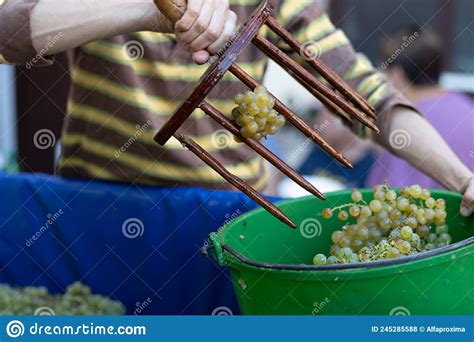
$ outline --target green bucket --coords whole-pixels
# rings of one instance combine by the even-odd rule
[[[298,229],[294,230],[275,219],[261,208],[245,214],[210,236],[211,244],[207,247],[222,266],[230,267],[233,282],[242,314],[251,315],[413,315],[474,315],[474,219],[459,216],[461,195],[445,191],[432,190],[434,198],[442,197],[446,200],[447,220],[453,241],[451,245],[413,256],[360,264],[312,266],[312,257],[319,252],[327,254],[331,243],[331,233],[341,227],[341,222],[334,218],[327,220],[322,218],[321,211],[324,207],[330,207],[350,202],[350,190],[326,194],[327,201],[322,201],[314,197],[308,197],[281,202],[278,206],[297,224]],[[365,190],[361,193],[367,201],[370,190]]]

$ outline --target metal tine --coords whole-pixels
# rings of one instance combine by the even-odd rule
[[[278,169],[292,180],[310,193],[324,200],[325,198],[322,193],[287,164],[279,158],[268,149],[264,145],[253,139],[243,137],[240,133],[239,128],[227,118],[217,109],[205,101],[203,101],[199,107],[216,122],[236,136],[243,142],[271,163]]]
[[[296,226],[283,212],[266,198],[244,181],[231,173],[211,155],[192,139],[181,132],[175,132],[174,136],[182,145],[188,149],[230,183],[253,199],[275,217],[292,228],[296,228]]]
[[[355,105],[365,113],[376,119],[375,109],[357,92],[352,89],[342,80],[338,74],[328,67],[320,60],[316,58],[313,58],[305,61],[312,67],[336,89]],[[289,32],[279,24],[277,20],[270,16],[265,23],[268,27],[280,37],[294,50],[305,59],[304,50],[304,46]]]
[[[321,147],[325,151],[344,165],[349,168],[353,167],[351,163],[336,149],[328,143],[316,132],[309,126],[298,116],[292,112],[289,108],[270,93],[270,94],[275,100],[275,104],[274,108],[299,130],[306,136]],[[237,65],[233,63],[228,70],[251,89],[255,89],[260,84]]]
[[[351,106],[314,77],[305,69],[293,60],[272,43],[265,38],[259,35],[256,35],[253,40],[254,44],[263,52],[285,69],[293,71],[293,73],[300,77],[295,77],[299,82],[300,78],[306,82],[301,82],[309,91],[311,87],[316,89],[317,98],[323,102],[326,98],[333,102],[362,123],[378,133],[380,131],[375,124],[364,114],[356,108]]]

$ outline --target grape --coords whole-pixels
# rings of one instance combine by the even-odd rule
[[[363,241],[359,239],[354,239],[356,240],[351,241],[350,247],[356,252],[357,252],[364,246],[364,242]]]
[[[246,138],[252,138],[258,141],[267,136],[276,134],[279,129],[285,125],[286,121],[284,117],[276,112],[273,108],[275,101],[263,86],[257,86],[254,91],[247,91],[242,94],[236,94],[234,97],[234,101],[237,106],[232,111],[232,117],[240,128],[240,134]],[[239,142],[239,139],[233,139],[238,142]]]
[[[440,219],[438,220],[445,219],[447,215],[445,210],[443,209],[436,209],[435,212],[435,219]]]
[[[432,250],[436,248],[436,247],[433,243],[429,243],[425,245],[425,249],[429,251],[430,250]]]
[[[396,209],[392,209],[389,214],[390,219],[395,220],[397,220],[401,218],[402,216],[402,212],[401,214],[400,210]]]
[[[239,93],[234,96],[234,102],[238,105],[242,104],[243,102],[244,104],[244,94],[240,93]]]
[[[430,197],[425,200],[425,205],[429,208],[431,209],[435,207],[436,206],[436,202],[434,198]]]
[[[255,100],[256,96],[254,92],[250,91],[246,91],[244,94],[244,103],[248,105],[249,106],[255,102]]]
[[[429,190],[427,189],[422,189],[421,195],[420,198],[424,200],[428,200],[426,199],[430,198],[431,194]]]
[[[420,198],[422,193],[422,188],[418,185],[413,185],[409,188],[409,192],[412,197],[416,199]]]
[[[405,187],[402,187],[400,190],[400,196],[406,198],[408,198],[410,195],[409,188]]]
[[[435,210],[431,209],[426,209],[425,214],[426,219],[429,221],[430,221],[434,220],[435,216]]]
[[[437,234],[433,233],[429,233],[427,237],[426,236],[426,241],[430,243],[434,242],[437,238]]]
[[[383,201],[385,198],[385,192],[383,190],[379,190],[374,193],[374,199],[381,201]]]
[[[413,234],[413,230],[412,227],[408,226],[403,226],[400,230],[401,237],[407,240],[408,239],[410,239],[412,234]]]
[[[341,253],[344,258],[350,258],[352,256],[353,252],[350,247],[345,247],[341,249]]]
[[[413,229],[414,229],[418,226],[418,222],[416,218],[414,217],[407,217],[404,221],[405,225],[411,227]]]
[[[437,226],[435,230],[435,233],[438,235],[440,235],[448,232],[448,229],[446,225],[440,225],[442,226]]]
[[[436,208],[439,209],[445,209],[445,200],[441,198],[439,199],[437,199],[436,202]]]
[[[399,196],[385,184],[372,187],[372,198],[367,206],[363,201],[361,193],[357,190],[353,190],[351,197],[352,203],[344,204],[338,207],[324,209],[323,217],[331,218],[335,209],[338,217],[341,221],[347,221],[341,229],[332,233],[331,239],[334,244],[330,248],[329,254],[331,258],[327,257],[326,263],[341,263],[368,262],[375,260],[411,255],[448,245],[453,241],[445,224],[447,215],[446,210],[446,202],[442,199],[433,199],[429,190],[422,188],[418,185],[402,188]]]
[[[347,220],[349,216],[347,212],[343,210],[341,210],[338,214],[338,219],[342,221],[346,221]]]
[[[371,209],[367,206],[363,206],[361,209],[360,213],[360,217],[363,218],[367,218],[371,216],[372,214],[372,213]]]
[[[397,196],[396,192],[392,190],[390,190],[385,194],[385,198],[389,201],[393,201],[396,200]]]
[[[285,125],[286,121],[285,117],[281,116],[283,115],[278,115],[275,120],[274,123],[275,126],[279,128],[283,127]]]
[[[357,232],[357,237],[362,240],[364,241],[368,239],[369,237],[369,229],[365,227],[360,227]]]
[[[387,251],[387,258],[396,258],[400,257],[400,252],[397,248],[393,247],[391,248]]]
[[[382,209],[381,211],[377,213],[377,217],[376,215],[378,221],[383,221],[381,220],[385,219],[389,217],[389,215],[385,209]]]
[[[316,265],[322,265],[326,264],[327,260],[326,256],[322,254],[316,254],[313,259],[313,264]]]
[[[278,129],[278,127],[277,126],[273,124],[267,123],[265,127],[266,132],[270,135],[275,135],[277,133]]]
[[[399,198],[397,202],[397,208],[402,211],[406,211],[409,206],[410,205],[409,200],[403,197],[401,198]]]
[[[263,93],[258,93],[255,98],[255,102],[258,107],[261,108],[262,108],[268,105],[269,103],[269,98],[267,94]]]
[[[408,214],[413,214],[417,212],[418,210],[418,208],[416,204],[410,204],[406,210]]]
[[[410,253],[411,249],[411,246],[409,242],[402,240],[398,240],[397,243],[398,250],[403,254],[407,254]]]
[[[327,264],[336,264],[337,262],[337,257],[336,257],[332,255],[328,257],[327,260]]]
[[[447,233],[443,233],[438,237],[436,241],[444,245],[448,245],[450,244],[452,240],[451,236]]]
[[[255,133],[253,137],[256,141],[260,141],[263,137],[260,133],[256,132],[258,133]]]
[[[356,205],[354,205],[349,208],[349,214],[353,217],[358,217],[360,213],[360,208]]]
[[[376,213],[382,210],[382,205],[380,201],[378,200],[372,200],[369,205],[370,209],[375,213]]]
[[[333,215],[333,211],[329,208],[324,208],[322,212],[322,216],[327,219],[330,219]]]
[[[338,244],[341,239],[343,238],[344,234],[342,231],[334,231],[331,236],[332,241],[334,244]]]
[[[422,225],[417,227],[416,232],[419,236],[420,238],[424,238],[428,235],[429,231],[429,227],[425,225]]]
[[[362,194],[358,191],[353,191],[351,197],[352,201],[356,203],[360,202],[362,199]]]
[[[376,185],[372,187],[372,191],[374,194],[379,191],[383,191],[384,189],[383,185]]]
[[[125,314],[125,308],[120,302],[112,300],[102,296],[92,294],[90,288],[78,282],[67,287],[65,294],[49,294],[46,288],[42,287],[34,287],[30,286],[22,288],[15,288],[8,285],[0,285],[0,304],[3,315],[33,315],[36,309],[43,307],[51,308],[56,315],[121,315]]]

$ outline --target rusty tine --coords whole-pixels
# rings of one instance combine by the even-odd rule
[[[373,130],[378,133],[379,131],[376,125],[361,112],[347,103],[319,81],[312,76],[309,72],[293,60],[277,47],[265,38],[257,34],[253,39],[254,44],[263,52],[285,69],[293,71],[297,76],[298,74],[297,80],[303,79],[306,83],[301,82],[303,86],[307,87],[309,85],[317,90],[318,99],[322,99],[327,98],[336,104],[359,121]]]
[[[316,132],[286,106],[274,96],[270,92],[270,94],[275,100],[275,104],[274,108],[299,130],[318,145],[325,151],[344,165],[349,168],[353,167],[351,163],[336,149],[328,143]],[[235,64],[230,66],[229,71],[251,89],[255,89],[260,84],[237,65]]]
[[[280,159],[263,145],[256,140],[243,137],[239,132],[239,128],[227,118],[218,110],[210,104],[204,101],[199,107],[216,122],[236,136],[243,142],[267,160],[283,173],[299,185],[310,193],[324,200],[325,198],[322,193],[287,164]]]
[[[277,22],[274,18],[270,16],[265,23],[268,27],[285,41],[289,46],[303,57],[308,63],[311,66],[335,88],[355,105],[365,113],[376,119],[375,110],[360,94],[353,90],[341,79],[339,75],[329,68],[318,58],[307,59],[304,53],[304,46],[289,32]]]
[[[293,228],[297,227],[283,212],[266,198],[244,181],[231,173],[211,155],[206,151],[202,147],[189,137],[177,131],[174,136],[182,145],[188,149],[230,183],[254,200],[263,207],[270,213],[284,223]]]

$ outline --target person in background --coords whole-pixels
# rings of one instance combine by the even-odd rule
[[[69,51],[71,66],[70,71],[72,83],[62,140],[62,152],[57,173],[65,177],[114,181],[136,184],[184,186],[196,185],[216,189],[236,190],[173,139],[164,146],[158,146],[153,140],[154,133],[169,119],[175,109],[206,69],[205,62],[222,48],[235,31],[237,20],[244,22],[261,2],[253,0],[189,0],[182,18],[174,25],[159,12],[152,0],[88,0],[74,1],[54,0],[0,0],[0,63],[34,66],[53,64],[52,54]],[[407,99],[399,94],[381,74],[361,55],[356,53],[344,32],[334,27],[318,0],[283,1],[276,1],[275,18],[300,41],[320,52],[321,59],[338,73],[376,108],[381,133],[373,139],[393,152],[389,139],[393,131],[404,130],[411,136],[411,145],[396,152],[406,160],[445,184],[449,189],[465,194],[460,213],[468,216],[474,207],[474,174],[457,158],[438,134]],[[227,169],[259,190],[263,190],[269,182],[269,173],[262,158],[241,144],[231,143],[231,136],[222,145],[214,134],[222,128],[197,109],[182,129],[224,164]],[[207,99],[225,114],[230,115],[235,93],[245,90],[245,86],[227,74]],[[248,46],[236,61],[252,76],[261,82],[268,61],[255,46]],[[267,30],[264,34],[283,49],[290,50]],[[362,126],[354,125],[353,130],[364,134]]]
[[[397,87],[403,94],[407,98],[413,102],[431,124],[440,134],[458,157],[470,170],[474,170],[474,103],[471,98],[464,94],[458,92],[445,90],[439,84],[439,80],[442,69],[442,43],[436,34],[428,30],[421,30],[417,27],[408,27],[395,32],[382,41],[380,47],[380,54],[383,62],[382,66],[393,85]],[[445,186],[389,152],[384,152],[376,162],[369,175],[367,181],[368,186],[382,183],[386,178],[391,186],[403,186],[409,184],[418,184],[426,188],[444,188]],[[410,143],[409,137],[400,132],[398,138],[394,133],[392,141],[395,146],[399,143],[401,148],[406,144]],[[428,136],[426,144],[431,143]]]

